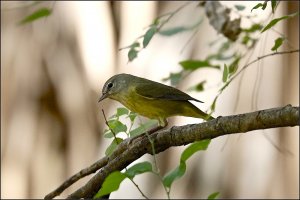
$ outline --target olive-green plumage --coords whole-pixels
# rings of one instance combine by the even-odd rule
[[[158,120],[161,126],[165,126],[167,123],[167,118],[171,116],[185,116],[205,119],[206,120],[210,120],[215,118],[208,115],[189,102],[190,99],[199,102],[202,102],[177,89],[163,84],[146,79],[138,77],[128,74],[119,74],[112,77],[104,84],[102,92],[102,96],[100,97],[99,102],[106,98],[110,98],[118,101],[126,107],[132,111],[149,118]]]

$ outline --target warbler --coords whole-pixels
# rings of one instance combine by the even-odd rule
[[[173,87],[143,78],[127,74],[121,73],[113,76],[107,80],[102,89],[102,95],[99,99],[99,102],[106,98],[109,98],[118,101],[130,110],[148,118],[158,120],[160,126],[164,127],[168,125],[167,118],[173,116],[183,116],[199,118],[206,120],[210,120],[214,118],[202,111],[193,104],[188,101],[191,100],[203,103],[202,101],[198,100],[183,92]]]

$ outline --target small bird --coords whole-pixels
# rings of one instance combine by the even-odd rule
[[[173,116],[185,116],[190,117],[201,118],[205,120],[210,120],[215,118],[205,113],[188,101],[191,100],[203,103],[202,101],[198,100],[179,90],[173,87],[149,80],[128,74],[116,74],[109,79],[108,79],[104,85],[102,91],[102,95],[99,99],[98,103],[99,102],[106,98],[114,99],[119,102],[132,111],[151,119],[157,119],[161,127],[167,126],[167,118]]]

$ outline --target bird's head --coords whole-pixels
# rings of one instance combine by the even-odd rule
[[[102,95],[99,99],[98,102],[102,101],[103,99],[108,98],[116,99],[122,92],[126,91],[129,85],[130,79],[132,79],[132,76],[128,74],[117,74],[108,79],[104,85],[102,91]]]

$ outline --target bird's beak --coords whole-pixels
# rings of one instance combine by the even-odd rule
[[[99,97],[98,103],[104,99],[108,97],[108,93],[103,94],[100,98]]]

